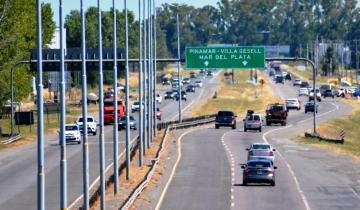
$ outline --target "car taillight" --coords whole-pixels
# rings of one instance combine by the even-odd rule
[[[234,122],[235,118],[236,117],[232,116],[232,122]]]
[[[269,156],[273,156],[273,154],[274,156],[273,151],[269,151]]]
[[[273,173],[275,171],[273,169],[269,168],[267,170],[268,173]]]
[[[247,167],[244,171],[244,173],[250,173],[252,171],[248,168]]]

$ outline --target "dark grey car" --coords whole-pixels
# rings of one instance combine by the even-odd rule
[[[245,186],[249,183],[269,183],[272,185],[270,186],[275,186],[275,169],[277,169],[270,160],[253,160],[246,162],[248,163],[242,166],[243,170],[243,185],[246,185]]]
[[[124,115],[119,119],[118,126],[118,130],[125,129],[126,127],[126,116]],[[133,116],[129,116],[130,129],[136,130],[137,129],[137,125],[136,120]]]

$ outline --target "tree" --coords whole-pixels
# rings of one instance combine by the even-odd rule
[[[36,48],[36,27],[35,0],[0,0],[0,40],[2,40],[0,44],[0,82],[1,86],[0,95],[0,107],[10,98],[10,73],[11,65],[20,60],[29,59],[30,55],[31,49]],[[20,101],[25,97],[29,96],[31,89],[31,74],[26,67],[22,66],[16,69],[14,76],[15,100]],[[50,4],[42,4],[43,38],[43,46],[45,47],[51,40],[55,28],[55,24],[52,19],[53,14],[51,9]]]

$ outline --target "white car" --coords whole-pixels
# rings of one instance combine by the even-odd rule
[[[198,80],[199,81],[195,81],[195,85],[194,86],[198,87],[202,87],[203,85],[202,81]]]
[[[302,80],[298,79],[295,79],[293,83],[293,86],[300,86],[302,84]]]
[[[88,133],[92,133],[94,135],[98,134],[97,133],[97,123],[96,119],[92,116],[87,116],[87,124],[88,130],[87,128]],[[81,116],[79,116],[76,121],[76,123],[79,127],[81,132],[83,131],[83,117]]]
[[[66,124],[65,127],[65,138],[66,142],[75,142],[79,144],[81,143],[81,135],[79,126],[76,124]]]
[[[162,96],[158,93],[156,93],[156,102],[160,104],[162,103]]]
[[[135,101],[132,105],[131,108],[132,112],[135,112],[140,110],[140,102],[139,101]],[[142,110],[144,108],[144,104],[142,104]]]
[[[315,90],[316,92],[316,99],[319,101],[321,101],[321,94],[319,89],[317,89]],[[314,89],[311,89],[309,93],[309,100],[313,100],[314,99]]]
[[[252,143],[249,148],[245,149],[248,151],[248,161],[258,159],[267,159],[272,161],[273,162],[275,158],[275,156],[274,152],[276,151],[270,144],[266,143]]]
[[[291,98],[293,99],[287,99],[286,102],[286,106],[288,110],[291,109],[295,109],[299,110],[301,109],[301,105],[300,101],[296,98]]]
[[[309,91],[308,88],[300,88],[299,91],[299,96],[308,96],[309,95]]]

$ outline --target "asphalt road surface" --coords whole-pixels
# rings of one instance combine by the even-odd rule
[[[36,186],[37,154],[36,143],[34,143],[18,148],[0,152],[0,210],[25,209],[36,209]],[[55,133],[50,135],[45,135],[45,165],[46,209],[60,209],[60,180],[59,176],[60,172],[59,166],[60,160],[60,148],[58,144],[58,138]],[[68,203],[69,205],[82,194],[82,145],[73,144],[75,145],[67,144],[68,190]],[[99,175],[99,135],[95,136],[89,135],[89,155],[90,185]],[[187,110],[198,101],[209,96],[204,89],[215,91],[217,78],[204,78],[204,87],[197,89],[196,93],[189,93],[187,102],[183,101],[183,111]],[[177,119],[178,114],[178,103],[174,100],[163,100],[162,104],[158,105],[162,111],[163,121],[173,120]],[[105,126],[105,156],[106,166],[111,164],[113,160],[113,126]],[[123,130],[119,132],[119,154],[124,151],[125,141],[125,132]],[[131,131],[131,140],[137,135],[139,131]],[[166,89],[172,88],[168,85],[159,92],[163,94]],[[132,114],[138,116],[138,112]]]
[[[266,209],[301,210],[338,210],[342,209],[353,210],[360,210],[360,164],[348,157],[342,156],[329,151],[296,143],[290,139],[301,134],[307,129],[312,127],[312,113],[305,114],[303,109],[299,111],[290,111],[287,126],[265,126],[262,133],[253,131],[243,132],[243,123],[238,121],[238,130],[232,130],[228,128],[214,129],[213,127],[192,132],[184,136],[182,151],[183,155],[172,181],[161,205],[161,209],[257,209],[262,210]],[[243,186],[241,165],[246,163],[247,153],[245,149],[254,142],[269,142],[278,150],[275,154],[275,165],[279,167],[276,171],[276,186],[264,185],[257,185]],[[349,107],[333,98],[320,103],[317,121],[319,123],[338,117],[348,113]],[[297,88],[292,87],[291,83],[281,85],[270,83],[275,91],[284,99],[297,97]]]

